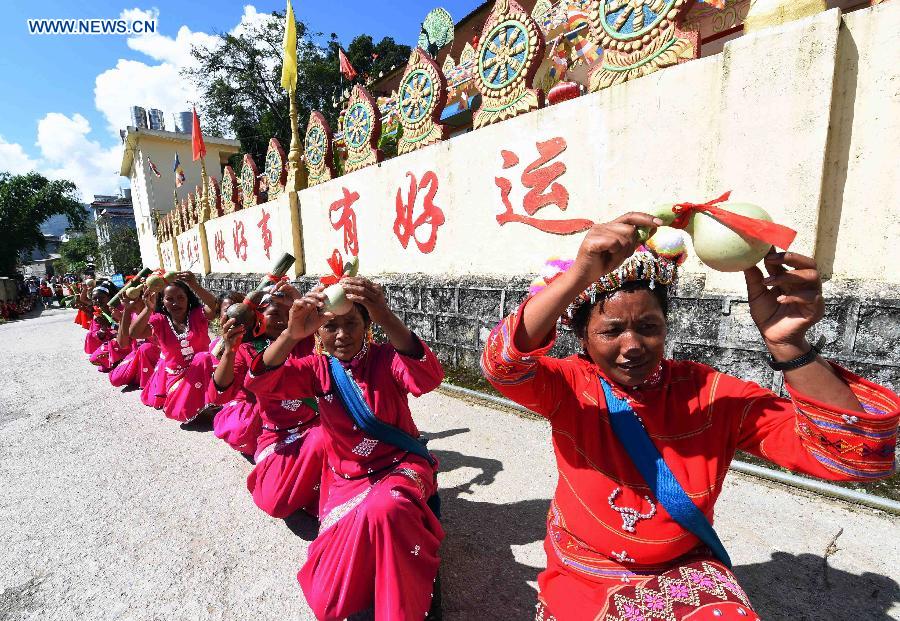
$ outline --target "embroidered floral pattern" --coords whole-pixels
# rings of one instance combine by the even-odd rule
[[[752,612],[748,598],[735,579],[725,570],[709,562],[702,561],[671,570],[633,587],[625,587],[614,593],[603,621],[679,621],[701,606],[731,602],[746,607],[743,614],[750,619],[759,619]]]

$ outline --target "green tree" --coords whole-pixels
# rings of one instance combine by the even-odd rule
[[[66,215],[71,229],[82,230],[88,216],[77,199],[77,190],[74,182],[63,180],[50,181],[36,172],[20,175],[12,175],[3,171],[0,175],[0,257],[0,274],[10,275],[14,272],[22,254],[34,248],[45,249],[46,245],[40,227],[45,220],[55,215]]]
[[[285,149],[289,149],[291,134],[288,96],[280,84],[284,22],[284,13],[274,12],[269,21],[254,24],[238,35],[223,33],[218,36],[218,45],[211,48],[195,46],[191,51],[198,65],[183,72],[186,78],[199,85],[202,95],[201,107],[204,130],[212,134],[224,135],[233,134],[241,143],[243,151],[252,155],[258,164],[262,165],[270,137],[276,137]],[[304,22],[297,22],[298,78],[297,99],[301,133],[312,110],[323,112],[334,129],[339,111],[335,106],[342,82],[339,70],[337,36],[333,33],[322,43],[323,33],[312,33]],[[346,48],[347,56],[359,74],[355,81],[363,81],[406,63],[410,53],[409,46],[399,45],[391,38],[384,38],[376,45],[369,35],[359,35]],[[350,83],[344,80],[343,85],[346,90]],[[233,167],[240,156],[232,158]]]
[[[75,273],[82,273],[88,270],[89,266],[94,265],[99,255],[99,251],[95,229],[90,229],[82,235],[77,236],[62,244],[59,251],[64,263],[59,267]]]
[[[127,275],[142,267],[142,262],[137,231],[129,226],[119,226],[113,228],[110,233],[108,242],[100,246],[98,253],[106,258],[106,264],[119,273]]]

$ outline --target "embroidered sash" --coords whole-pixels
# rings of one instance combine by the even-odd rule
[[[422,442],[396,427],[380,420],[376,417],[364,399],[361,390],[356,382],[350,377],[337,358],[329,356],[329,367],[334,385],[345,410],[350,416],[358,427],[367,435],[424,458],[433,466],[437,462]]]
[[[628,402],[616,396],[607,381],[600,378],[606,401],[610,421],[613,431],[654,495],[677,523],[700,539],[726,567],[731,568],[732,564],[728,554],[708,519],[691,500],[666,463]]]

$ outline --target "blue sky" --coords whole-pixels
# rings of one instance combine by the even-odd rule
[[[128,182],[115,175],[121,158],[117,130],[127,124],[129,104],[162,108],[167,114],[167,124],[171,126],[173,112],[190,108],[186,102],[196,97],[196,92],[176,74],[187,61],[190,45],[207,41],[210,34],[234,30],[239,24],[264,19],[264,14],[285,8],[283,0],[257,0],[253,2],[170,0],[138,2],[47,0],[38,3],[13,0],[0,8],[0,38],[4,49],[0,57],[0,171],[20,172],[35,169],[50,177],[66,177],[77,182],[86,200],[94,193],[111,193]],[[388,35],[403,43],[414,45],[422,19],[430,8],[443,5],[457,21],[482,2],[478,0],[449,0],[433,5],[411,0],[298,0],[293,3],[297,18],[308,23],[314,31],[335,32],[345,45],[357,34],[367,33],[377,40]],[[91,36],[29,35],[26,20],[37,18],[118,18],[124,14],[129,17],[157,17],[156,36],[95,35]]]

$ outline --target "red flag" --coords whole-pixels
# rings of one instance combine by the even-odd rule
[[[350,80],[354,79],[357,75],[356,71],[353,67],[341,48],[339,48],[339,56],[340,70],[346,79]]]
[[[193,111],[192,140],[193,160],[196,161],[207,154],[200,127],[199,119],[194,106]]]

